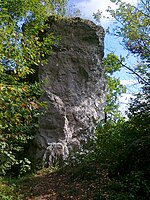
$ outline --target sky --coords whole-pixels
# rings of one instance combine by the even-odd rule
[[[114,20],[109,14],[106,10],[109,5],[112,9],[116,9],[118,7],[113,3],[109,1],[111,0],[69,0],[69,2],[77,8],[79,8],[81,12],[81,17],[92,20],[93,22],[93,13],[95,13],[99,10],[105,18],[101,18],[100,24],[105,30],[109,27],[113,27]],[[136,93],[138,90],[137,85],[137,81],[132,75],[127,72],[128,71],[124,69],[117,73],[116,74],[115,76],[121,80],[121,83],[127,87],[127,93],[122,95],[119,100],[120,102],[120,110],[121,110],[123,114],[126,109],[127,111],[128,103],[131,97],[133,98],[133,93]],[[124,49],[122,45],[120,45],[121,41],[122,40],[118,38],[114,38],[114,36],[111,36],[106,34],[105,39],[105,55],[106,55],[112,51],[118,56],[123,55],[127,55],[128,52]],[[137,61],[135,57],[131,56],[129,60],[127,61],[129,66],[130,65],[135,65],[136,61]],[[124,0],[124,2],[129,3],[136,6],[138,0]]]
[[[115,9],[117,6],[109,0],[69,0],[70,3],[71,1],[71,3],[76,5],[76,7],[80,9],[85,17],[87,18],[91,18],[94,12],[95,12],[99,9],[103,14],[103,15],[107,16],[111,16],[106,12],[106,10],[108,7],[109,6],[113,9]],[[124,2],[129,3],[133,4],[131,5],[136,5],[138,0],[124,0]],[[107,21],[109,20],[104,20],[102,23],[102,25]]]

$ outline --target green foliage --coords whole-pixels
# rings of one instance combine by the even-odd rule
[[[138,139],[144,136],[147,136],[148,133],[143,131],[144,130],[140,129],[139,130],[140,122],[138,127],[132,120],[127,120],[129,121],[119,121],[116,123],[109,121],[107,123],[100,125],[97,129],[97,136],[95,152],[95,157],[102,163],[109,165],[109,164],[114,165],[118,163],[125,152],[130,145],[131,144]]]
[[[110,121],[104,124],[100,125],[97,129],[97,133],[96,146],[92,155],[94,160],[98,162],[100,166],[104,167],[104,168],[108,169],[110,178],[111,178],[110,184],[106,185],[103,189],[104,193],[108,193],[109,199],[119,199],[117,200],[126,199],[147,199],[149,195],[150,190],[149,171],[149,142],[146,142],[146,137],[150,132],[145,131],[147,127],[139,120],[137,125],[132,119],[127,121],[120,121],[116,123]],[[137,147],[137,142],[134,141],[139,141],[139,145]],[[146,120],[149,121],[149,119]]]
[[[116,123],[113,122],[109,120],[107,123],[103,124],[98,126],[97,131],[97,136],[95,152],[95,156],[97,160],[105,165],[114,164],[118,161],[118,159],[128,144],[130,137],[129,139],[127,135],[125,135],[125,125],[126,125],[124,121],[120,121]]]
[[[47,29],[47,24],[44,23],[48,18],[51,14],[55,14],[58,12],[55,9],[56,4],[63,8],[63,3],[65,4],[66,1],[58,0],[59,1],[43,0],[44,1],[38,0],[22,0],[12,1],[14,0],[8,1],[4,0],[1,9],[0,16],[1,20],[0,25],[0,57],[1,62],[0,69],[2,71],[4,70],[4,66],[7,68],[15,68],[16,73],[21,73],[20,76],[31,72],[33,71],[29,68],[31,64],[37,65],[42,64],[41,56],[45,54],[45,51],[50,51],[55,37],[51,34],[45,38],[41,41],[39,37],[39,32],[43,32],[46,27]]]
[[[116,122],[114,122],[110,120],[105,123],[101,122],[97,128],[97,136],[95,152],[96,155],[98,160],[105,163],[110,164],[117,164],[117,162],[120,162],[121,157],[126,153],[128,148],[132,143],[141,138],[149,136],[150,125],[149,100],[149,86],[145,86],[143,89],[143,92],[139,93],[137,97],[133,100],[132,101],[129,108],[128,115],[129,119],[125,121],[125,120],[121,119]]]
[[[115,71],[120,71],[121,67],[122,67],[121,62],[121,60],[125,60],[124,59],[122,56],[119,60],[119,57],[113,53],[109,53],[111,54],[108,54],[106,58],[104,58],[103,63],[104,64],[107,75],[113,75],[113,73],[117,72]]]
[[[140,62],[135,66],[131,67],[124,63],[125,59],[121,56],[120,58],[112,53],[107,55],[103,62],[104,66],[106,67],[107,89],[107,96],[105,112],[110,116],[110,118],[115,119],[119,118],[119,113],[120,112],[116,111],[118,107],[117,100],[119,94],[125,92],[125,88],[121,85],[119,79],[115,79],[113,76],[113,73],[120,70],[123,66],[127,69],[133,74],[137,76],[139,82],[146,85],[149,85],[149,55],[150,51],[149,46],[149,34],[148,36],[149,28],[149,1],[145,0],[139,2],[137,7],[131,5],[120,0],[111,0],[119,6],[115,11],[109,7],[108,11],[116,20],[117,22],[113,29],[113,35],[122,38],[122,45],[131,53],[138,56],[140,58]]]
[[[35,132],[38,127],[38,119],[41,114],[41,108],[45,105],[38,100],[41,93],[40,84],[32,80],[32,84],[28,77],[33,75],[36,70],[36,67],[43,64],[45,61],[43,58],[50,53],[52,46],[56,42],[57,38],[52,34],[41,39],[40,36],[48,26],[45,22],[51,14],[57,14],[60,9],[64,9],[65,1],[60,0],[56,1],[44,0],[15,0],[17,1],[11,0],[10,1],[4,0],[1,6],[0,19],[0,70],[1,74],[0,91],[1,106],[0,111],[0,158],[1,156],[0,165],[0,174],[4,174],[9,171],[22,174],[29,170],[31,162],[28,156],[28,151],[30,143],[34,136]]]
[[[125,199],[123,200],[140,199],[144,200],[148,199],[149,194],[150,190],[150,183],[147,179],[146,181],[145,179],[142,172],[138,171],[139,172],[132,172],[122,179],[118,180],[115,180],[110,183],[106,188],[105,186],[105,192],[108,191],[109,195],[109,199],[113,200],[120,200]]]
[[[67,14],[67,4],[68,0],[52,0],[48,2],[50,3],[49,4],[52,6],[51,13],[53,11],[52,15],[53,14],[60,15],[62,16],[66,16]]]
[[[123,43],[124,45],[131,53],[136,54],[140,56],[142,60],[147,60],[149,56],[149,50],[150,52],[149,45],[149,34],[148,34],[150,30],[149,28],[149,24],[150,12],[149,13],[150,2],[147,0],[140,0],[138,3],[137,7],[131,5],[131,4],[123,2],[120,0],[111,1],[114,2],[119,5],[118,9],[115,10],[117,11],[113,11],[110,7],[108,11],[112,14],[112,15],[121,25],[122,26],[117,26],[114,30],[116,35],[123,38]]]
[[[144,138],[149,136],[149,131],[150,127],[149,122],[150,122],[149,107],[149,96],[147,92],[149,88],[149,86],[148,86],[144,89],[142,94],[138,94],[138,97],[133,100],[130,106],[128,115],[129,119],[125,121],[123,119],[116,122],[114,122],[110,120],[105,123],[101,122],[97,128],[97,133],[96,146],[94,151],[95,155],[94,155],[96,160],[97,160],[105,165],[110,166],[110,169],[112,169],[120,165],[120,167],[125,168],[122,163],[122,162],[126,157],[128,154],[132,153],[134,157],[134,152],[130,152],[131,150],[131,145],[136,141],[141,141],[139,144],[142,150],[138,151],[142,153],[142,157],[144,151],[146,157],[148,154],[146,144]],[[136,156],[133,158],[130,164],[131,165],[137,162],[133,160],[136,159]],[[130,162],[129,160],[125,160],[124,164],[128,162]],[[139,154],[139,159],[142,159]],[[136,151],[135,154],[136,155]]]
[[[130,67],[125,67],[129,70],[134,74],[138,76],[140,82],[149,84],[148,79],[149,75],[149,67],[150,61],[149,57],[150,51],[149,44],[150,38],[148,33],[150,32],[149,21],[150,17],[149,10],[150,5],[150,1],[146,0],[142,0],[138,1],[138,5],[136,6],[132,6],[131,4],[123,2],[120,0],[110,0],[118,5],[118,7],[115,11],[109,7],[108,11],[116,20],[118,22],[116,26],[114,26],[113,33],[115,36],[123,38],[122,39],[122,43],[125,48],[131,53],[139,57],[140,61],[137,65],[132,68]]]
[[[103,166],[109,169],[110,176],[114,178],[108,186],[104,187],[105,193],[108,192],[110,199],[119,199],[117,200],[126,199],[147,199],[149,195],[150,190],[149,171],[149,149],[150,145],[149,138],[150,123],[149,102],[149,85],[144,85],[142,92],[138,94],[136,98],[132,100],[129,108],[128,115],[129,119],[125,121],[123,120],[118,120],[116,123],[110,120],[105,123],[101,122],[97,128],[97,136],[95,148],[92,154],[93,158]]]
[[[142,91],[141,92],[137,94],[135,99],[131,101],[129,110],[128,115],[131,118],[137,118],[141,119],[140,122],[143,118],[144,121],[145,119],[150,117],[149,114],[150,116],[150,85],[146,85],[142,87]]]
[[[139,56],[142,62],[138,64],[134,70],[124,64],[123,65],[124,59],[120,59],[112,54],[110,54],[104,63],[104,65],[110,67],[107,69],[106,67],[106,74],[112,75],[113,71],[120,69],[121,67],[125,67],[135,74],[140,78],[140,82],[145,84],[142,92],[138,94],[136,98],[132,101],[129,109],[128,114],[129,119],[126,121],[120,120],[116,122],[108,121],[104,124],[100,125],[97,130],[97,145],[95,153],[96,153],[97,159],[107,164],[116,165],[123,159],[123,155],[127,154],[126,149],[133,143],[137,140],[149,135],[149,124],[150,120],[149,109],[149,75],[148,71],[149,61],[149,45],[148,47],[149,39],[148,33],[149,26],[147,26],[149,13],[148,11],[149,7],[149,1],[140,1],[137,8],[119,0],[111,0],[118,5],[118,9],[114,12],[110,7],[108,10],[111,14],[118,22],[114,29],[114,35],[123,38],[123,44],[131,53]],[[116,110],[110,105],[117,105],[113,103],[116,101],[116,94],[113,89],[118,87],[110,81],[110,87],[108,80],[108,89],[110,88],[109,95],[107,101],[108,107],[111,111]],[[111,76],[108,77],[111,78]]]
[[[0,144],[0,152],[1,158],[0,165],[1,173],[5,173],[5,170],[11,169],[11,166],[16,164],[24,166],[25,170],[25,163],[30,164],[27,158],[23,157],[28,153],[26,148],[27,148],[29,140],[31,140],[37,128],[37,124],[38,118],[41,112],[39,108],[43,106],[43,103],[39,102],[38,98],[41,93],[38,82],[32,85],[25,83],[18,83],[18,81],[13,80],[13,83],[4,81],[3,78],[0,87],[0,96],[1,102],[0,117],[1,121]]]
[[[120,118],[120,113],[118,109],[119,105],[118,100],[119,95],[126,91],[124,86],[120,83],[120,79],[118,79],[113,76],[115,72],[120,71],[121,67],[122,67],[120,59],[121,60],[123,60],[122,56],[119,60],[118,56],[117,56],[112,53],[111,53],[107,55],[107,57],[103,59],[103,64],[105,67],[105,74],[107,83],[106,100],[105,112],[107,113],[107,117],[111,118],[113,120],[117,120],[115,119]]]
[[[95,21],[96,19],[96,22],[100,23],[101,17],[102,17],[102,13],[99,9],[96,13],[93,13],[93,17]]]

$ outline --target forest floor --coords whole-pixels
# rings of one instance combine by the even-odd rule
[[[150,187],[149,180],[142,174],[138,172],[131,173],[124,177],[114,177],[110,172],[108,175],[108,170],[105,165],[105,167],[95,163],[89,164],[85,163],[81,165],[74,167],[68,166],[61,168],[45,168],[36,172],[35,174],[30,175],[20,178],[16,179],[11,177],[4,178],[0,178],[0,200],[117,200],[128,199],[145,200],[149,199]]]
[[[109,194],[105,191],[105,187],[110,184],[110,180],[108,176],[107,170],[102,170],[97,166],[92,165],[90,166],[86,166],[79,168],[65,168],[58,170],[45,169],[39,171],[34,175],[21,179],[15,183],[15,187],[12,191],[12,198],[9,199],[18,200],[99,200],[104,199],[102,200],[108,199]],[[2,198],[3,200],[6,198]]]

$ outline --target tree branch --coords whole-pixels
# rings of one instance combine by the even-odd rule
[[[117,61],[125,68],[132,72],[132,74],[134,74],[140,79],[147,85],[150,85],[149,81],[148,83],[144,78],[141,77],[143,76],[140,75],[135,71],[126,65],[122,63],[119,59],[116,58]]]

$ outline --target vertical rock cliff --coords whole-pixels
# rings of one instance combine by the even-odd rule
[[[105,89],[104,68],[101,63],[104,52],[104,32],[102,27],[96,25],[92,22],[87,20],[83,20],[79,18],[75,18],[71,19],[63,19],[50,22],[50,28],[48,28],[46,34],[54,33],[55,36],[60,36],[60,40],[57,45],[55,45],[51,54],[48,59],[48,63],[39,67],[39,80],[46,80],[43,89],[45,91],[41,99],[47,102],[48,108],[45,115],[40,118],[39,125],[40,125],[38,133],[35,140],[36,148],[36,158],[39,159],[43,158],[46,165],[51,165],[58,161],[59,162],[66,159],[70,151],[79,148],[81,144],[85,142],[93,136],[96,122],[103,118],[104,111],[103,111],[105,100]]]

